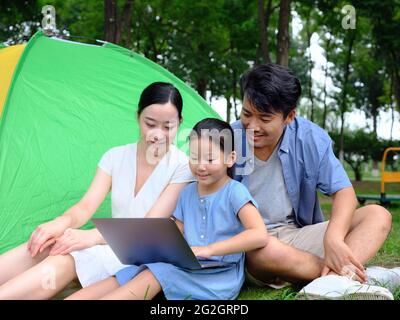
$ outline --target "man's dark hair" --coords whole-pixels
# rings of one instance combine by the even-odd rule
[[[277,113],[282,113],[285,119],[291,110],[296,109],[296,105],[301,94],[301,86],[299,81],[295,75],[288,69],[277,64],[270,63],[263,65],[257,66],[243,74],[240,80],[242,99],[246,98],[258,111],[268,114]]]

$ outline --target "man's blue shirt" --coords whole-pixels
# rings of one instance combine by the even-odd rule
[[[333,152],[332,145],[332,141],[328,134],[321,128],[312,122],[300,117],[296,117],[290,124],[286,126],[278,151],[278,155],[281,162],[286,187],[294,210],[296,221],[299,226],[305,226],[325,221],[319,203],[317,195],[317,188],[324,194],[331,195],[344,188],[351,186],[351,183],[342,165]],[[249,170],[244,170],[251,162],[252,155],[248,150],[248,145],[246,141],[245,131],[240,120],[230,124],[235,132],[235,149],[238,153],[237,162],[235,168],[235,179],[241,182],[243,175]]]

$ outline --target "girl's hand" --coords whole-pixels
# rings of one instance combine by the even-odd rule
[[[208,259],[209,258],[212,256],[213,256],[212,249],[209,247],[211,246],[193,246],[191,248],[196,257],[200,257]]]
[[[57,254],[65,255],[73,251],[76,251],[88,248],[94,246],[96,243],[96,238],[94,234],[93,230],[86,230],[72,229],[68,228],[61,237],[59,237],[48,255],[59,255]]]
[[[49,246],[56,242],[56,239],[61,236],[68,227],[68,223],[62,216],[56,219],[40,225],[33,231],[29,240],[27,247],[30,252],[31,256],[32,257],[36,256],[39,252],[41,252]]]

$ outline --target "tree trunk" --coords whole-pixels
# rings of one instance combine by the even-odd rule
[[[356,167],[358,168],[355,168],[354,172],[355,176],[355,180],[358,181],[362,181],[362,176],[361,167]]]
[[[290,8],[290,0],[280,0],[279,22],[277,38],[277,63],[284,66],[288,67],[289,53],[289,32]]]
[[[232,87],[233,99],[233,103],[235,118],[237,120],[239,119],[239,115],[238,114],[236,98],[237,98],[237,78],[236,69],[234,69],[232,73]]]
[[[225,96],[226,102],[227,100],[226,116],[226,122],[229,123],[231,122],[231,115],[232,105],[230,99],[230,97],[229,96]]]
[[[117,43],[122,44],[127,48],[131,48],[132,46],[132,37],[131,33],[132,25],[132,16],[133,4],[133,0],[126,0],[121,15],[121,17],[117,35]],[[123,37],[124,41],[121,41]]]
[[[123,7],[120,18],[118,15],[118,0],[104,0],[104,27],[105,41],[111,42],[117,44],[121,44],[123,35],[125,35],[125,39],[124,44],[126,47],[130,47],[132,42],[131,36],[132,18],[133,0],[126,0]]]
[[[355,180],[357,181],[361,181],[362,179],[362,163],[357,161],[353,161],[351,158],[347,157],[346,156],[345,160],[349,165],[353,171],[355,176]]]
[[[378,110],[379,106],[373,105],[372,108],[372,112],[373,128],[373,133],[374,133],[376,137],[377,135],[377,124]]]
[[[197,83],[196,85],[196,89],[200,96],[201,96],[205,99],[206,99],[207,81],[205,78],[201,78]]]
[[[327,79],[329,70],[328,65],[329,61],[329,57],[330,43],[331,39],[330,37],[327,41],[325,51],[326,51],[326,55],[325,74],[324,83],[323,94],[324,92],[323,104],[324,108],[323,111],[322,128],[325,129],[326,127],[326,121],[328,110],[327,101],[326,103],[327,91]]]
[[[117,0],[104,0],[104,37],[105,41],[109,42],[116,43],[117,20]]]
[[[393,59],[394,65],[393,63],[394,69],[393,68],[394,81],[394,85],[393,87],[394,91],[394,95],[396,99],[398,108],[400,111],[400,70],[398,66],[399,64],[400,57],[400,52],[397,52],[393,50],[391,50],[391,54]]]
[[[268,29],[269,15],[271,10],[271,6],[272,0],[268,0],[266,15],[264,13],[265,4],[264,0],[258,0],[258,18],[259,30],[260,40],[261,56],[264,64],[265,63],[270,63],[271,61],[269,52],[268,37]],[[268,23],[267,21],[268,18]]]
[[[390,141],[394,140],[393,139],[393,130],[395,118],[395,106],[393,100],[393,95],[394,77],[393,73],[391,73],[390,84],[389,100],[391,111],[391,122],[390,137]]]
[[[311,38],[312,34],[310,30],[310,20],[311,12],[312,8],[311,7],[307,15],[306,24],[307,42],[307,46],[309,50],[308,59],[309,83],[308,94],[311,105],[311,113],[310,120],[314,122],[314,104],[312,88],[313,83],[312,79],[312,75],[313,63],[311,57],[311,52],[310,48],[311,44]]]
[[[342,87],[341,108],[340,106],[341,118],[340,141],[340,150],[339,155],[341,163],[343,164],[344,156],[344,126],[345,128],[344,122],[345,114],[347,110],[347,100],[346,102],[347,94],[347,90],[349,74],[351,61],[352,51],[353,46],[354,42],[355,34],[351,29],[349,37],[350,37],[349,42],[348,49],[345,62],[345,68],[343,82]]]

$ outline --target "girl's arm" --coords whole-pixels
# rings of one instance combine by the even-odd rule
[[[268,242],[268,234],[264,223],[259,212],[255,206],[249,202],[240,209],[238,213],[238,216],[243,225],[245,230],[238,234],[226,240],[216,242],[204,247],[192,247],[193,250],[196,256],[207,258],[214,256],[219,256],[242,252],[245,252],[266,246]]]

